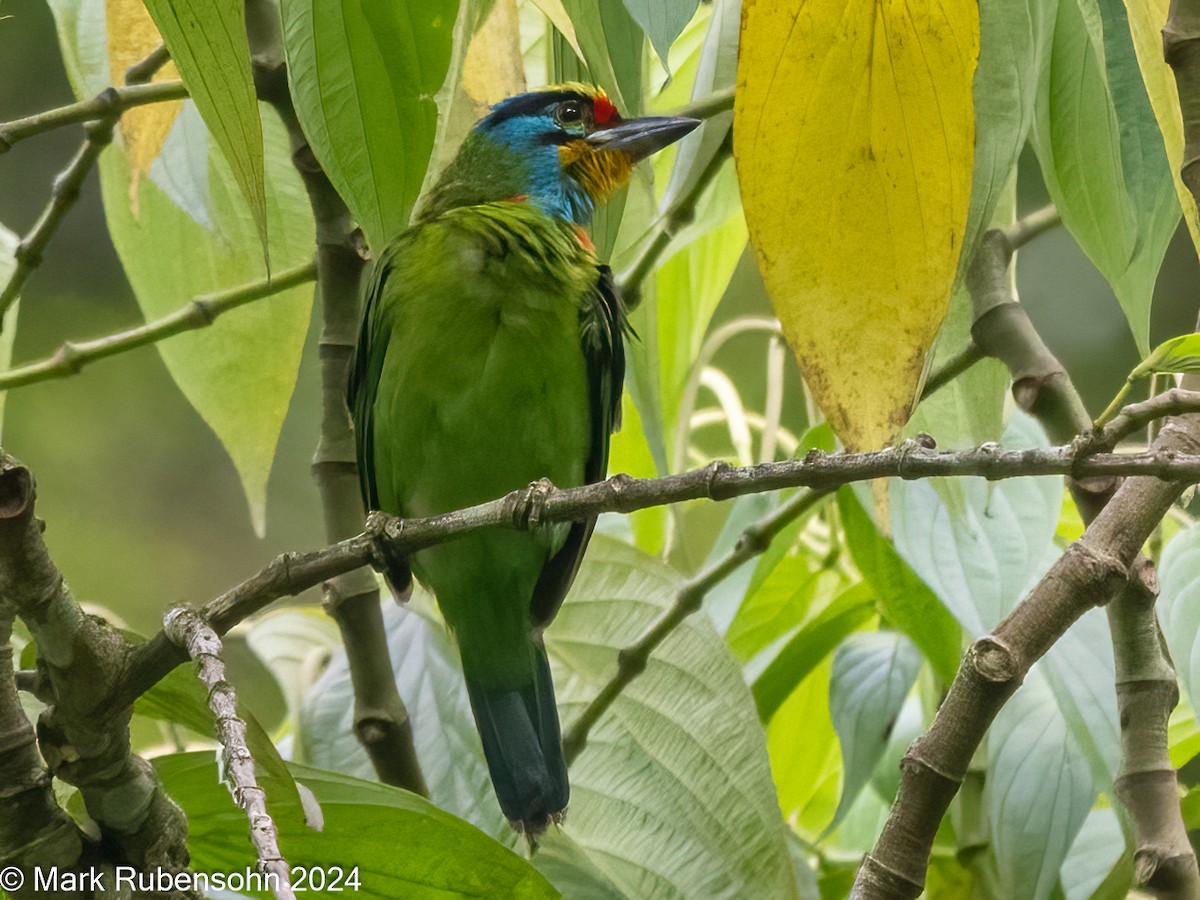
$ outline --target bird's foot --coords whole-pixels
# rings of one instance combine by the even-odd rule
[[[522,530],[536,530],[542,523],[542,517],[545,511],[549,495],[556,490],[555,485],[547,478],[543,478],[529,484],[526,490],[515,497],[513,507],[513,520],[516,527]]]

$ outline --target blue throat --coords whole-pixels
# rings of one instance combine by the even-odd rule
[[[557,127],[549,116],[522,116],[493,123],[490,119],[484,119],[476,128],[483,136],[509,149],[523,164],[522,193],[528,194],[529,200],[551,216],[578,225],[588,225],[596,204],[586,190],[574,180],[563,173],[559,158],[559,144],[545,141],[545,136]]]

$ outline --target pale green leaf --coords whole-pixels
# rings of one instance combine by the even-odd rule
[[[1050,687],[1035,666],[1017,692],[1000,711],[988,731],[987,754],[988,773],[984,788],[984,800],[988,813],[1002,896],[1045,900],[1057,885],[1059,870],[1092,805],[1095,794],[1086,757],[1075,742],[1062,717]]]
[[[146,5],[195,104],[228,164],[235,180],[248,205],[261,240],[264,254],[269,254],[263,139],[258,106],[251,70],[246,30],[244,4],[235,0],[144,0]]]
[[[1090,811],[1059,870],[1064,900],[1105,900],[1109,898],[1125,898],[1131,885],[1132,868],[1126,856],[1126,838],[1115,810],[1109,806],[1095,808]],[[1122,866],[1129,871],[1118,891],[1110,893],[1100,892],[1102,886],[1115,874],[1114,870]]]
[[[980,478],[958,479],[951,504],[928,481],[889,481],[890,524],[897,550],[972,635],[981,636],[995,626],[1045,571],[1058,553],[1053,539],[1063,494],[1061,478],[1018,478],[992,484]],[[1017,412],[1001,440],[1005,446],[1015,448],[1047,446],[1045,436],[1032,418]]]
[[[341,645],[339,631],[332,619],[319,608],[302,607],[278,610],[259,617],[242,629],[247,645],[273,675],[287,701],[287,715],[297,716],[304,697],[332,652]]]
[[[692,18],[699,4],[699,0],[624,0],[625,7],[646,34],[665,68],[669,70],[668,53],[671,46]]]
[[[1177,670],[1179,679],[1192,710],[1196,711],[1200,694],[1200,526],[1194,525],[1175,536],[1164,549],[1159,571],[1160,589],[1158,608],[1161,626]]]
[[[559,74],[570,81],[585,77],[593,80],[604,89],[623,115],[630,117],[640,114],[643,89],[643,55],[644,35],[623,4],[614,0],[563,0],[562,4],[573,24],[586,68],[586,72],[563,70]],[[560,59],[560,65],[568,62]]]
[[[333,866],[348,874],[356,866],[360,888],[343,887],[345,895],[382,900],[405,898],[483,897],[500,896],[530,900],[560,896],[528,862],[462,820],[449,815],[422,798],[393,787],[291,763],[291,774],[313,795],[323,814],[324,826],[319,832],[290,820],[278,821],[280,850],[291,867],[321,867],[327,874]],[[157,758],[153,761],[166,789],[188,815],[191,869],[205,874],[254,871],[255,859],[244,812],[234,805],[227,791],[219,783],[212,753],[182,753]]]
[[[144,315],[149,320],[172,312],[199,295],[263,279],[257,227],[232,171],[205,127],[193,103],[187,101],[177,117],[147,178],[139,177],[119,141],[102,155],[99,166],[108,230]],[[312,289],[304,285],[246,306],[217,320],[213,326],[156,344],[175,382],[225,446],[241,479],[256,531],[265,530],[266,489],[277,440],[294,388],[311,308]],[[307,196],[291,162],[288,138],[277,116],[265,107],[262,111],[268,227],[273,263],[282,270],[303,264],[313,256],[314,230]],[[103,29],[102,7],[79,0],[56,0],[52,4],[65,63],[77,95],[88,96],[110,81],[106,43],[96,39],[95,28]]]
[[[975,152],[970,206],[960,276],[1001,204],[1004,192],[1015,171],[1018,158],[1034,121],[1039,75],[1049,55],[1056,13],[1055,3],[1042,0],[980,3],[980,49],[973,87],[975,107]]]
[[[770,721],[780,707],[817,665],[837,647],[845,637],[871,619],[875,612],[876,596],[867,584],[859,583],[843,592],[827,607],[788,636],[763,670],[754,678],[752,690],[760,718],[765,722]]]
[[[1163,255],[1182,213],[1162,139],[1139,69],[1122,0],[1060,0],[1051,52],[1045,61],[1031,140],[1037,153],[1047,187],[1069,230],[1113,287],[1141,352],[1148,350],[1151,297]]]
[[[961,651],[961,629],[947,607],[897,551],[892,542],[882,535],[850,488],[841,488],[837,497],[848,545],[855,564],[878,598],[880,610],[890,623],[913,639],[939,675],[948,682],[955,676]]]
[[[314,0],[283,0],[282,7],[289,77],[297,113],[314,152],[376,252],[408,225],[410,213],[421,189],[434,144],[439,112],[434,97],[446,78],[451,63],[453,39],[459,8],[458,0],[431,0],[421,3],[365,3],[358,0],[328,4]]]
[[[136,181],[136,204],[130,194],[133,176],[121,148],[116,145],[100,159],[101,181],[110,233],[142,309],[148,319],[166,315],[198,295],[261,279],[261,258],[253,251],[256,228],[239,194],[233,177],[218,151],[196,154],[194,140],[205,135],[191,104],[186,104],[174,127],[185,139],[168,138],[149,178]],[[177,385],[222,441],[240,475],[257,532],[264,532],[267,482],[279,434],[294,388],[311,308],[312,288],[302,285],[224,316],[209,327],[156,345]],[[273,260],[283,269],[303,264],[313,254],[313,226],[307,196],[291,164],[286,133],[273,111],[263,108],[267,157],[268,214]],[[157,185],[160,181],[195,185],[196,196],[205,202],[199,209],[183,209]]]
[[[565,830],[612,883],[630,897],[794,896],[796,888],[762,732],[739,666],[703,617],[691,617],[651,657],[646,671],[629,685],[594,729],[572,770],[572,811]],[[625,545],[600,537],[594,539],[575,587],[547,634],[565,730],[580,707],[594,696],[615,671],[617,652],[632,642],[674,598],[682,579],[665,565]]]
[[[827,656],[786,700],[767,727],[769,754],[779,796],[779,803],[785,817],[814,841],[831,819],[837,804],[842,769],[839,748],[830,718],[828,701],[832,658]]]
[[[891,730],[922,663],[922,656],[910,639],[896,632],[877,631],[849,634],[834,653],[830,690],[830,714],[834,729],[838,735],[843,761],[843,784],[841,797],[830,830],[840,822],[871,777],[887,746]]]

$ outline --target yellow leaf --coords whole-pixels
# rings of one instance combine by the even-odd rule
[[[495,5],[470,41],[463,65],[462,88],[480,112],[509,96],[523,92],[525,88],[524,67],[520,44],[520,32],[516,0],[496,0]]]
[[[114,84],[123,84],[127,68],[143,59],[163,42],[142,0],[105,0],[108,26],[108,55],[111,79]],[[160,153],[163,144],[182,106],[182,100],[136,106],[120,118],[120,131],[133,173],[131,196],[136,199],[137,177],[148,173],[151,165]],[[173,80],[179,77],[173,62],[168,62],[152,80]]]
[[[948,306],[967,220],[974,145],[972,81],[980,42],[976,0],[785,0],[745,0],[734,124],[734,148],[747,224],[768,292],[813,394],[838,435],[849,447],[875,448],[893,439],[910,413],[929,349]]]
[[[1164,60],[1161,31],[1167,19],[1169,0],[1126,0],[1126,8],[1136,54],[1151,105],[1163,136],[1165,148],[1188,229],[1195,247],[1200,251],[1200,217],[1195,200],[1181,178],[1184,153],[1184,142],[1182,120],[1176,83],[1171,69]]]

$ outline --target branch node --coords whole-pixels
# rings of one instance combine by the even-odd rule
[[[726,478],[733,468],[729,463],[723,460],[716,460],[705,467],[704,474],[707,496],[715,500],[727,499],[736,495],[728,490],[722,490],[721,483]]]
[[[1002,640],[991,634],[975,640],[969,654],[969,665],[985,680],[995,683],[1008,683],[1017,678],[1020,672],[1020,663],[1012,648]]]

